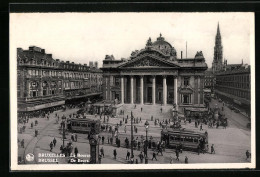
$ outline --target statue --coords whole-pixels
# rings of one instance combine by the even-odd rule
[[[146,47],[148,47],[152,46],[152,42],[150,36],[148,40],[147,39]]]
[[[195,58],[199,57],[203,57],[204,58],[202,51],[197,51],[196,56],[195,54]]]

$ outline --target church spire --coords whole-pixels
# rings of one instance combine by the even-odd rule
[[[218,23],[217,32],[217,36],[221,36],[220,35],[219,22]]]
[[[212,70],[218,71],[216,70],[221,70],[223,63],[223,49],[222,44],[220,30],[219,23],[218,21],[217,29],[217,33],[215,37],[214,55],[214,57],[212,65],[214,69]]]

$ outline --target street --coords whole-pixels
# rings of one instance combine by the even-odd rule
[[[179,161],[173,159],[173,163],[184,163],[185,156],[189,158],[189,163],[229,163],[250,162],[250,159],[246,160],[245,152],[250,149],[251,132],[246,126],[248,119],[241,114],[235,113],[225,106],[224,110],[225,114],[228,119],[228,126],[225,130],[221,125],[218,129],[214,128],[210,128],[206,125],[203,125],[203,134],[207,129],[208,135],[209,146],[214,145],[216,154],[211,154],[207,153],[198,155],[196,152],[184,151],[180,154]],[[19,140],[25,139],[25,148],[23,148],[19,145],[18,153],[24,160],[24,156],[29,153],[33,153],[35,157],[34,161],[31,162],[25,161],[25,163],[38,163],[38,153],[50,153],[50,143],[54,137],[57,141],[56,145],[53,149],[53,153],[59,154],[62,143],[62,136],[59,129],[60,123],[56,124],[55,113],[57,113],[60,117],[64,115],[67,116],[70,114],[75,113],[79,109],[68,109],[64,112],[60,111],[56,111],[50,115],[50,119],[42,118],[32,118],[26,125],[26,129],[24,133],[18,135]],[[153,106],[149,105],[137,105],[135,109],[133,105],[128,105],[123,105],[124,115],[120,115],[115,118],[110,118],[107,124],[110,125],[115,125],[128,115],[129,117],[132,110],[134,117],[141,117],[142,123],[134,124],[138,129],[137,133],[134,132],[134,138],[139,137],[139,141],[142,134],[145,139],[145,129],[144,124],[147,119],[149,123],[148,137],[152,136],[156,141],[160,141],[160,133],[162,129],[159,125],[154,125],[154,121],[151,121],[151,115],[155,119],[164,120],[172,118],[171,106],[163,106],[157,105]],[[130,125],[130,118],[127,124],[123,123],[123,125],[119,127],[119,138],[121,141],[121,147],[116,147],[115,143],[112,145],[108,143],[107,138],[112,136],[110,132],[101,132],[100,136],[105,138],[104,145],[100,142],[99,148],[104,147],[104,158],[102,158],[101,162],[106,164],[129,163],[126,159],[127,150],[131,150],[124,147],[124,141],[127,136],[130,141],[131,128]],[[175,149],[166,149],[161,156],[161,153],[157,157],[157,161],[152,159],[153,150],[148,150],[149,163],[170,164],[171,158],[175,159]],[[77,142],[73,142],[73,147],[77,147],[80,154],[90,154],[90,146],[86,134],[77,133],[78,137]],[[194,121],[185,124],[182,120],[181,125],[186,129],[200,131],[199,128],[195,128]],[[220,103],[216,100],[212,99],[210,106],[212,108],[216,106],[222,107],[222,103]],[[64,158],[58,158],[58,162],[51,162],[62,164],[68,163],[68,157]],[[134,159],[138,159],[139,163],[140,163],[139,155],[140,151],[134,149]],[[29,125],[37,119],[39,124],[35,127],[31,128]],[[65,145],[69,141],[71,134],[70,131],[66,136]],[[113,152],[115,148],[117,152],[117,158],[114,160]],[[39,131],[39,135],[34,137],[35,128]],[[162,114],[160,110],[161,106],[163,109]],[[126,134],[124,128],[126,125]],[[99,115],[95,118],[99,119]],[[102,116],[101,122],[103,122],[103,118]],[[144,109],[141,111],[141,107]]]

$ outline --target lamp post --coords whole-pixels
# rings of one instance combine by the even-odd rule
[[[145,149],[145,164],[148,164],[148,159],[147,155],[148,147],[148,138],[147,134],[148,134],[149,123],[146,119],[146,121],[144,125],[146,130],[146,136]]]
[[[134,144],[133,139],[133,114],[131,110],[131,159],[133,156],[133,142]]]
[[[66,137],[65,136],[65,121],[63,119],[62,123],[62,127],[63,135],[63,149],[64,147],[64,141]]]

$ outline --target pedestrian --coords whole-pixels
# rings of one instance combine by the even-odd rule
[[[131,160],[130,158],[131,164],[134,164],[134,156],[131,156]]]
[[[247,161],[249,157],[250,159],[250,154],[248,150],[246,152],[246,159]]]
[[[62,153],[64,153],[64,149],[62,144],[60,147],[61,154]]]
[[[113,137],[111,137],[110,140],[111,145],[113,145]]]
[[[171,165],[173,161],[173,157],[171,156],[170,156],[170,163]]]
[[[206,129],[205,134],[205,136],[208,137],[208,133]]]
[[[142,152],[142,150],[140,154],[139,153],[140,163],[143,163],[143,160],[144,156]]]
[[[186,155],[185,158],[185,164],[188,164],[188,159]]]
[[[124,130],[126,134],[126,130],[127,130],[125,125]]]
[[[154,150],[152,160],[155,159],[157,162],[156,154]]]
[[[103,135],[102,138],[102,144],[104,144],[105,137]]]
[[[180,150],[176,149],[176,160],[180,161],[179,160],[179,151]]]
[[[127,150],[126,160],[129,160],[130,154],[131,153]]]
[[[75,140],[77,143],[77,134],[75,134]]]
[[[138,164],[138,159],[136,159],[136,164]]]
[[[50,150],[52,153],[53,146],[53,142],[51,140],[50,146]]]
[[[134,107],[136,110],[136,103]]]
[[[141,106],[141,113],[143,109]]]
[[[198,145],[197,148],[198,155],[200,155],[200,145]]]
[[[38,134],[38,130],[35,129],[35,136],[36,138]]]
[[[54,148],[56,146],[56,142],[57,142],[54,136],[53,142]]]
[[[99,153],[98,158],[98,163],[101,164],[101,161],[102,157]]]
[[[141,116],[139,122],[143,123],[142,122],[142,121]]]
[[[74,140],[74,134],[72,132],[71,139],[73,142]]]
[[[111,138],[107,137],[108,141],[108,144],[110,144],[110,139]]]
[[[74,149],[75,158],[76,156],[77,158],[78,150],[77,145]]]
[[[103,147],[101,147],[100,152],[102,157],[104,157],[104,151]]]
[[[33,121],[31,124],[31,128],[33,128]]]
[[[114,149],[113,154],[115,159],[116,159],[117,153],[116,149]]]
[[[21,143],[21,147],[24,148],[24,139],[22,139]]]
[[[160,109],[162,114],[162,107]]]
[[[215,155],[214,144],[212,144],[211,149],[211,154],[213,154],[214,153]]]
[[[203,130],[202,125],[201,123],[200,127],[200,131],[202,131]]]

